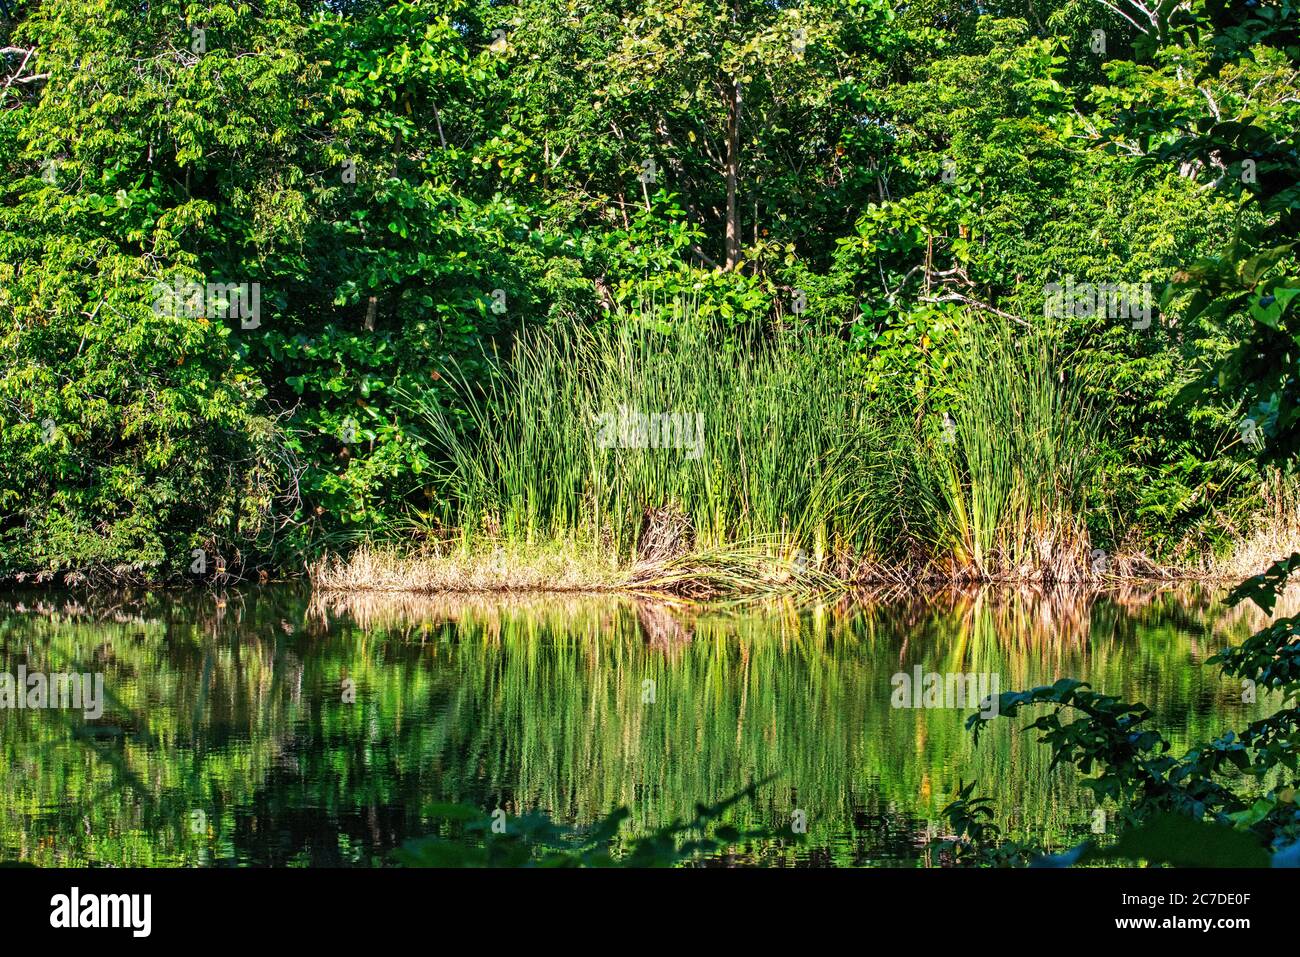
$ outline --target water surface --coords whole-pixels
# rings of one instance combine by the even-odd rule
[[[797,848],[779,842],[737,848],[731,859],[751,863],[865,865],[933,863],[925,843],[944,830],[939,813],[963,781],[977,780],[1009,832],[1068,847],[1095,823],[1093,798],[1070,769],[1049,770],[1050,755],[1020,719],[997,721],[976,748],[963,724],[973,708],[894,708],[894,674],[923,672],[996,674],[1004,692],[1076,676],[1120,697],[1145,701],[1176,749],[1239,727],[1277,702],[1244,703],[1239,685],[1202,664],[1214,651],[1249,634],[1260,623],[1216,603],[1217,591],[1069,595],[998,591],[881,596],[829,604],[693,609],[616,597],[434,598],[316,595],[296,587],[268,586],[237,591],[95,595],[12,590],[0,596],[0,672],[101,672],[107,701],[98,721],[73,710],[0,710],[0,859],[50,865],[375,865],[406,839],[435,831],[429,805],[455,801],[514,814],[542,808],[563,824],[589,825],[620,805],[632,810],[629,833],[659,826],[772,775],[776,778],[734,809],[735,824],[785,828],[798,810],[807,818],[808,840]]]

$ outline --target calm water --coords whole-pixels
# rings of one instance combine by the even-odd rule
[[[1273,703],[1243,704],[1238,687],[1201,663],[1222,644],[1244,638],[1259,623],[1215,603],[1215,592],[1075,597],[989,591],[744,610],[688,610],[615,598],[417,599],[317,596],[286,586],[224,593],[79,595],[11,591],[0,596],[0,672],[102,672],[107,704],[98,721],[71,710],[0,710],[0,860],[69,865],[371,865],[407,838],[434,831],[427,807],[447,800],[515,813],[541,807],[564,823],[587,824],[622,804],[632,809],[631,830],[655,827],[775,773],[778,777],[736,810],[736,823],[787,827],[796,808],[807,814],[807,844],[746,848],[740,858],[764,863],[881,864],[916,862],[927,836],[942,833],[938,812],[962,782],[977,779],[1010,830],[1064,846],[1088,832],[1094,803],[1069,769],[1048,770],[1049,754],[1020,719],[997,721],[976,749],[962,724],[972,708],[894,708],[891,678],[902,671],[995,673],[1005,691],[1077,676],[1110,693],[1147,702],[1177,747],[1241,725]]]

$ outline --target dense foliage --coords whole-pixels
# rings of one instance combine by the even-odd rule
[[[1102,852],[1087,843],[1048,863],[1065,864],[1112,858],[1181,865],[1300,867],[1300,808],[1296,803],[1300,766],[1296,733],[1300,715],[1295,698],[1300,688],[1300,615],[1280,618],[1238,645],[1226,647],[1206,662],[1241,683],[1243,701],[1253,701],[1260,691],[1280,692],[1285,706],[1237,731],[1229,730],[1178,755],[1160,730],[1150,727],[1151,711],[1144,703],[1125,701],[1072,679],[1000,696],[1000,715],[1014,719],[1022,710],[1048,706],[1030,725],[1051,748],[1053,764],[1072,764],[1089,777],[1084,783],[1103,801],[1114,802],[1127,829],[1115,846]],[[1240,108],[1227,119],[1206,89],[1214,116],[1193,121],[1164,105],[1140,104],[1131,126],[1147,135],[1160,134],[1162,155],[1218,168],[1253,216],[1245,216],[1228,246],[1178,272],[1174,285],[1192,291],[1188,316],[1210,316],[1224,324],[1246,314],[1230,350],[1210,366],[1207,376],[1185,389],[1182,401],[1218,392],[1250,402],[1245,425],[1262,457],[1291,466],[1300,450],[1296,397],[1294,311],[1300,288],[1294,262],[1300,195],[1300,163],[1293,115],[1284,122],[1273,108]],[[1206,86],[1262,68],[1277,70],[1291,88],[1281,102],[1296,103],[1295,82],[1300,73],[1300,12],[1289,4],[1263,5],[1250,1],[1240,6],[1211,3],[1192,11],[1175,10],[1163,29],[1175,38],[1168,51]],[[1006,862],[1025,856],[1031,849],[1002,843],[983,799],[972,798],[973,785],[965,787],[947,811],[958,827],[957,849],[978,859]],[[1294,552],[1232,589],[1229,604],[1252,602],[1270,616],[1300,565],[1300,553]],[[967,721],[977,736],[988,719],[976,714]]]
[[[151,577],[284,568],[356,537],[429,530],[434,517],[456,516],[443,448],[422,426],[433,405],[463,434],[477,430],[472,394],[495,395],[520,329],[585,325],[649,311],[672,327],[672,305],[685,298],[712,327],[709,349],[741,349],[791,331],[825,340],[855,377],[854,413],[891,431],[887,459],[934,445],[937,424],[974,407],[968,345],[989,323],[1044,326],[1065,398],[1108,422],[1087,457],[1087,488],[1055,489],[1047,505],[997,505],[992,521],[1070,506],[1051,527],[1084,528],[1070,548],[1138,549],[1162,560],[1196,555],[1248,529],[1263,472],[1249,444],[1292,431],[1295,187],[1286,177],[1300,120],[1289,2],[1234,5],[1262,24],[1243,55],[1227,48],[1219,0],[1157,7],[1062,0],[1045,4],[812,0],[791,4],[524,0],[262,0],[258,4],[107,0],[8,0],[0,29],[0,572]],[[975,493],[978,443],[964,433],[953,454],[901,466],[884,501],[888,558],[930,546],[964,562],[979,544],[1020,534],[946,519]],[[1073,308],[1046,329],[1051,284],[1152,285],[1157,305],[1141,318]],[[158,284],[259,284],[260,315],[158,308]],[[1261,389],[1206,393],[1194,403],[1179,394],[1225,355]],[[1234,239],[1257,250],[1246,260],[1225,255]]]

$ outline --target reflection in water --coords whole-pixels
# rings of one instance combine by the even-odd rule
[[[992,673],[1008,691],[1075,676],[1119,697],[1146,701],[1176,747],[1213,736],[1276,708],[1275,700],[1244,705],[1238,687],[1201,663],[1223,644],[1242,639],[1260,624],[1245,609],[1225,610],[1209,592],[1113,593],[1085,596],[1002,591],[866,596],[836,604],[707,609],[611,597],[313,596],[292,587],[262,587],[224,594],[148,594],[83,597],[13,591],[0,598],[0,671],[102,672],[105,686],[104,715],[87,722],[79,711],[0,710],[0,858],[49,865],[377,864],[406,838],[433,832],[430,804],[461,801],[513,814],[541,808],[563,823],[589,824],[621,804],[632,809],[631,831],[654,828],[770,775],[778,776],[735,810],[736,823],[787,829],[796,809],[807,814],[807,844],[738,848],[735,859],[761,863],[878,864],[925,862],[921,849],[960,782],[977,779],[1013,836],[1033,835],[1055,847],[1075,842],[1092,821],[1092,798],[1068,768],[1049,771],[1049,753],[1018,720],[995,723],[976,749],[964,729],[965,709],[894,709],[891,679],[896,672]]]

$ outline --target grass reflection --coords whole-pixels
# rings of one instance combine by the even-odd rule
[[[787,828],[796,809],[808,816],[806,844],[737,848],[735,859],[757,862],[868,864],[924,861],[920,849],[959,782],[978,778],[1011,832],[1063,847],[1088,828],[1092,806],[1068,769],[1049,772],[1047,749],[1009,723],[996,723],[977,750],[962,727],[967,711],[892,708],[891,676],[920,664],[928,672],[995,672],[1004,691],[1079,675],[1110,694],[1146,701],[1177,746],[1240,725],[1269,704],[1245,705],[1237,688],[1200,664],[1214,651],[1259,626],[1246,609],[1224,609],[1208,591],[1090,593],[992,590],[859,594],[824,604],[777,603],[722,609],[602,596],[510,596],[312,595],[294,588],[266,587],[219,595],[156,593],[79,596],[17,592],[0,599],[0,670],[101,670],[108,699],[102,719],[86,723],[79,712],[0,711],[0,858],[43,864],[367,864],[379,862],[404,839],[433,829],[426,809],[434,802],[464,802],[513,814],[542,809],[564,824],[589,825],[622,804],[632,811],[628,834],[642,834],[768,777],[775,779],[727,811],[741,828]]]

